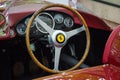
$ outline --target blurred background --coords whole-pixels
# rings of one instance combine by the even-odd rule
[[[120,0],[78,0],[78,3],[79,1],[82,5],[82,6],[86,7],[89,11],[90,12],[91,12],[97,16],[103,19],[110,27],[114,29],[114,27],[115,29],[117,25],[120,25]]]

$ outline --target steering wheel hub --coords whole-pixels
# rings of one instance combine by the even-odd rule
[[[54,42],[55,46],[60,47],[65,45],[67,40],[67,36],[66,36],[65,32],[61,31],[62,30],[58,30],[54,32],[52,36],[53,44]]]

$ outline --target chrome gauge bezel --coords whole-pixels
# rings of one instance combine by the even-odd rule
[[[25,20],[25,24],[27,25],[30,19],[30,17],[27,17]]]
[[[63,15],[61,14],[56,14],[54,17],[54,21],[58,24],[59,24],[63,23],[64,19]]]
[[[26,25],[27,26],[30,19],[30,17],[28,17],[24,20],[26,21],[24,22]],[[36,25],[36,21],[34,20],[31,27],[34,27]]]
[[[41,15],[46,15],[50,17],[53,23],[52,22],[52,26],[48,25],[49,26],[53,29],[54,29],[55,23],[54,19],[51,14],[50,14],[46,12],[42,12],[44,13],[40,13],[37,17]],[[36,21],[36,27],[41,33],[45,33],[45,34],[49,32],[46,31],[42,31],[39,27]],[[43,28],[42,26],[41,28]]]
[[[23,23],[21,23],[16,26],[16,30],[17,34],[22,35],[20,36],[25,35],[26,31],[26,25]],[[24,27],[24,32],[23,30]]]
[[[70,17],[66,17],[64,20],[64,25],[69,28],[71,28],[74,24],[74,22],[72,18]],[[70,23],[72,24],[69,24]]]

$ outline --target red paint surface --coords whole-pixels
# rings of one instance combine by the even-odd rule
[[[93,67],[84,69],[77,70],[63,73],[59,74],[57,74],[53,75],[40,78],[33,79],[36,80],[120,80],[120,68],[110,64],[111,65],[105,65]]]
[[[34,80],[45,80],[43,79],[50,80],[86,80],[86,79],[90,80],[94,80],[105,79],[105,77],[104,66],[99,66],[95,67],[89,68],[77,70],[68,72],[64,72],[60,74],[53,75],[44,77],[42,78],[38,78]]]
[[[106,76],[106,80],[120,80],[120,67],[118,67],[114,65],[110,64],[111,65],[106,66],[104,69]]]

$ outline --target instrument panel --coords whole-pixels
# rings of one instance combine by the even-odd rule
[[[37,16],[38,18],[47,24],[47,25],[56,30],[65,30],[68,29],[66,30],[73,28],[74,24],[74,19],[69,15],[61,12],[55,11],[45,11],[43,12]],[[29,15],[24,18],[20,21],[18,23],[15,28],[16,33],[21,36],[24,36],[25,34],[27,25],[32,15],[33,14]],[[38,22],[34,20],[32,24],[31,29],[32,33],[41,34],[41,33],[46,34],[47,32]]]

